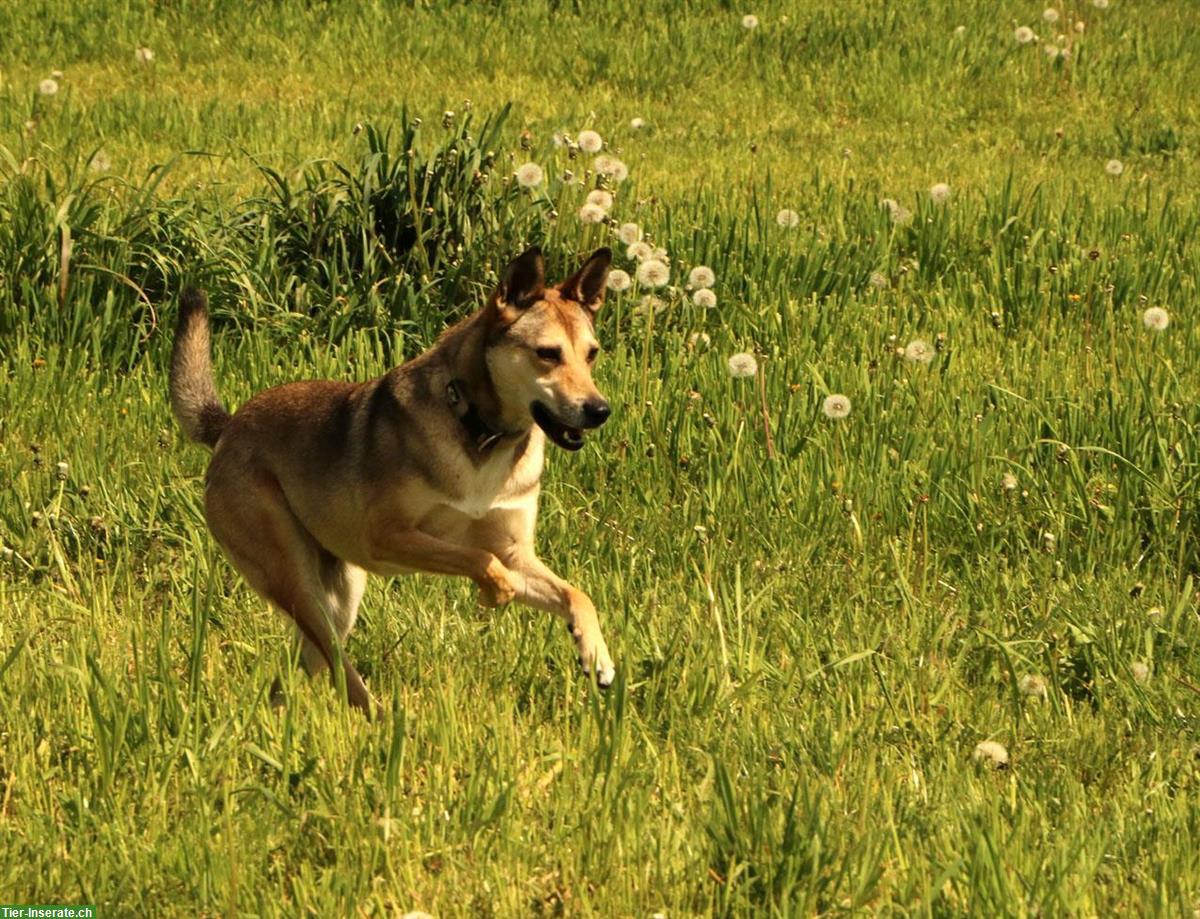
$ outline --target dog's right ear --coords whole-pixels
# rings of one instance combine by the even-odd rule
[[[506,322],[512,322],[527,308],[541,297],[545,288],[544,262],[540,247],[532,245],[506,267],[499,286],[493,296],[493,304],[501,319]]]

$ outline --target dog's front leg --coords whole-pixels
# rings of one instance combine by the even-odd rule
[[[558,576],[531,552],[524,552],[507,558],[510,569],[522,577],[524,584],[518,592],[517,599],[533,607],[555,613],[565,619],[577,645],[581,663],[585,673],[595,672],[598,684],[602,687],[610,686],[615,676],[615,667],[600,629],[596,608],[588,595]]]
[[[386,532],[377,536],[372,543],[373,569],[388,574],[390,569],[470,577],[479,587],[479,601],[483,606],[496,607],[505,605],[517,596],[522,587],[521,580],[492,553],[481,549],[459,546],[415,529],[397,532]]]

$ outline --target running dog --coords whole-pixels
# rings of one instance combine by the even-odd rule
[[[230,415],[215,387],[206,296],[193,288],[182,293],[170,369],[170,399],[175,416],[189,439],[213,449],[203,497],[209,531],[254,591],[284,612],[296,626],[304,665],[311,675],[327,668],[352,705],[371,715],[375,702],[342,647],[355,621],[368,572],[389,576],[416,572],[464,576],[476,582],[480,604],[495,608],[516,600],[561,616],[574,636],[583,670],[605,688],[614,680],[614,668],[591,598],[550,570],[535,554],[534,533],[546,439],[567,451],[581,449],[586,432],[607,420],[611,408],[592,380],[592,367],[599,351],[593,320],[604,299],[612,252],[599,248],[570,279],[547,287],[541,251],[534,246],[512,261],[485,306],[444,332],[430,349],[378,378],[362,383],[315,381],[291,383],[259,393]]]

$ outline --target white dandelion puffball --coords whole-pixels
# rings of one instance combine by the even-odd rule
[[[700,308],[710,309],[716,306],[717,298],[714,292],[708,288],[702,288],[695,291],[692,298],[694,304]]]
[[[877,271],[873,271],[868,280],[869,285],[873,288],[880,289],[885,289],[890,287],[890,281],[884,273]]]
[[[645,122],[643,118],[639,117],[633,117],[629,123],[629,127],[633,130],[642,130],[645,126]]]
[[[904,350],[904,356],[907,361],[915,363],[929,363],[934,357],[934,348],[927,342],[921,339],[914,339],[908,343]]]
[[[715,274],[712,269],[706,266],[696,266],[690,272],[688,278],[688,284],[691,288],[698,289],[711,288],[714,284],[716,279]]]
[[[1124,166],[1122,162],[1114,158],[1109,160],[1105,166],[1106,173],[1112,176],[1120,176],[1124,170]]]
[[[657,260],[665,262],[669,261],[667,250],[662,247],[654,247],[650,257]]]
[[[1059,19],[1059,13],[1057,9],[1053,8],[1046,8],[1043,12],[1042,17],[1044,21],[1051,24],[1056,23]]]
[[[596,189],[588,193],[587,199],[587,203],[597,205],[607,212],[613,207],[613,197],[611,193],[601,189]]]
[[[707,333],[699,332],[693,332],[688,339],[689,348],[694,349],[707,349],[711,344],[711,338]]]
[[[564,146],[566,142],[566,136],[561,132],[555,132],[552,136],[552,143],[555,148],[560,148]]]
[[[849,398],[842,394],[831,394],[825,398],[822,404],[822,411],[827,418],[835,420],[845,418],[850,414],[851,408],[851,402]]]
[[[948,200],[951,195],[951,190],[948,184],[944,183],[937,183],[930,187],[930,196],[933,202],[938,203],[942,203]]]
[[[750,14],[745,14],[742,19],[742,25],[745,30],[755,30],[759,25],[759,21],[756,15]]]
[[[957,37],[963,37],[967,32],[967,27],[964,25],[958,25],[954,30],[953,34]]]
[[[47,78],[40,81],[38,85],[38,94],[45,96],[53,96],[59,91],[59,85],[56,79],[52,78]]]
[[[544,177],[543,169],[537,164],[532,162],[527,162],[518,168],[516,172],[516,179],[519,185],[524,188],[532,188],[541,184]]]
[[[974,760],[995,769],[1002,769],[1008,766],[1009,760],[1008,750],[1001,744],[994,741],[982,741],[976,745],[973,754]]]
[[[758,365],[756,358],[750,353],[742,352],[733,355],[729,358],[727,364],[730,375],[735,378],[749,378],[756,376]]]
[[[608,155],[602,155],[595,158],[592,165],[596,172],[609,178],[618,183],[623,182],[628,176],[628,167],[623,161]]]
[[[800,215],[794,210],[785,208],[780,210],[776,216],[776,222],[781,228],[790,229],[797,227],[800,222]]]
[[[585,224],[595,224],[602,223],[607,215],[605,210],[597,205],[592,203],[586,203],[580,208],[579,215],[581,221]]]
[[[607,280],[607,288],[615,292],[622,292],[628,289],[632,283],[630,275],[626,271],[619,269],[614,269],[609,272]]]
[[[1151,331],[1158,332],[1164,331],[1168,326],[1170,322],[1170,316],[1167,310],[1161,307],[1149,307],[1143,313],[1142,320],[1145,327]]]
[[[1143,662],[1136,661],[1131,664],[1130,671],[1135,681],[1141,684],[1148,683],[1151,672],[1149,666]]]
[[[1056,58],[1060,55],[1060,50],[1056,45],[1050,44],[1045,44],[1043,48],[1045,55],[1050,58]]]
[[[111,160],[105,151],[102,149],[96,151],[89,162],[89,167],[92,171],[101,172],[106,172],[110,170],[111,166]]]
[[[640,264],[637,269],[636,276],[639,284],[645,287],[658,288],[666,285],[670,279],[670,269],[664,262],[657,259],[648,259]]]
[[[896,224],[902,224],[908,222],[912,216],[911,211],[900,204],[894,199],[889,198],[885,198],[880,201],[881,206],[888,210],[891,221]]]
[[[1033,41],[1035,37],[1033,30],[1026,26],[1021,26],[1015,29],[1014,36],[1017,42],[1021,44],[1027,44]]]
[[[618,239],[627,246],[632,246],[642,240],[642,231],[636,223],[628,222],[620,226],[617,233]]]
[[[1025,674],[1020,679],[1018,683],[1018,688],[1021,694],[1025,696],[1037,699],[1046,699],[1048,695],[1048,691],[1046,682],[1041,676],[1034,674]]]
[[[1095,8],[1100,9],[1106,9],[1109,4],[1109,0],[1092,0],[1092,4]]]
[[[154,52],[148,47],[143,46],[137,48],[135,51],[135,58],[138,63],[145,64],[150,64],[154,59]]]
[[[1017,478],[1012,472],[1005,472],[1001,478],[1001,485],[1003,490],[1007,492],[1015,492],[1019,483]]]
[[[1077,33],[1082,33],[1086,30],[1086,25],[1084,21],[1081,20],[1074,23],[1074,31]]]
[[[631,244],[627,247],[626,254],[628,258],[642,262],[652,257],[654,253],[654,248],[647,243],[640,240]]]
[[[598,152],[603,147],[603,141],[600,135],[596,131],[590,130],[584,130],[579,135],[577,139],[580,149],[589,154]]]

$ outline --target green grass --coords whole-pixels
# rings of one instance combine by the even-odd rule
[[[1195,65],[1200,48],[1187,1],[1077,7],[1088,25],[1063,63],[1013,41],[1015,25],[1043,26],[1040,3],[996,12],[985,2],[762,5],[756,33],[741,29],[742,8],[630,4],[238,4],[7,4],[0,20],[0,342],[0,774],[0,901],[97,903],[105,915],[385,915],[418,908],[439,915],[1188,915],[1200,905],[1200,605],[1200,413]],[[619,410],[579,455],[551,455],[537,540],[545,558],[596,598],[620,678],[603,696],[578,675],[562,625],[528,609],[477,610],[469,585],[439,578],[373,579],[349,651],[386,710],[369,725],[289,665],[286,624],[250,592],[216,550],[200,515],[205,452],[183,444],[166,406],[165,368],[175,291],[192,279],[213,292],[219,387],[234,406],[265,386],[303,377],[365,378],[418,351],[483,296],[507,257],[537,240],[558,277],[613,233],[577,220],[585,189],[560,180],[585,170],[550,135],[595,127],[632,169],[613,207],[669,251],[676,284],[698,263],[716,271],[718,308],[704,312],[674,287],[652,313],[636,291],[611,298],[602,315],[599,384]],[[528,158],[545,166],[549,181],[531,195],[508,178]],[[971,755],[983,739],[1008,748],[1009,768],[992,770]],[[756,379],[731,379],[726,359],[744,349],[758,355]],[[821,400],[838,391],[853,400],[848,419],[825,419]],[[937,344],[928,365],[897,354],[914,337]],[[288,681],[291,705],[275,711],[265,697],[276,674]],[[1165,332],[1142,327],[1149,305],[1171,311]],[[896,198],[914,219],[893,225],[880,198]],[[36,83],[62,69],[59,94],[37,97]],[[1021,691],[1028,674],[1045,680],[1044,699]],[[954,192],[940,207],[927,190],[941,180]],[[801,216],[791,231],[774,222],[784,206]],[[112,169],[86,167],[101,148]]]

